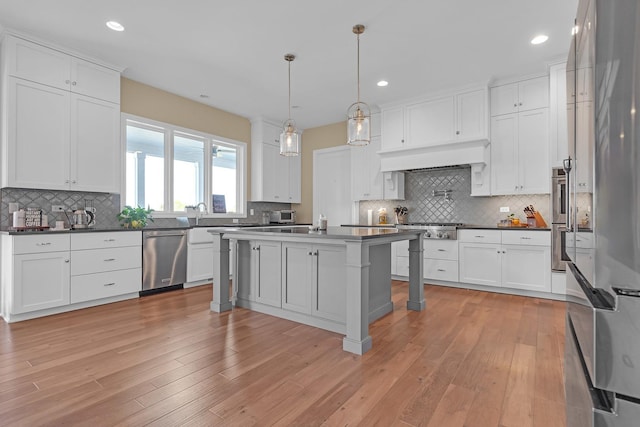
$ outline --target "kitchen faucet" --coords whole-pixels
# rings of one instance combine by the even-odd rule
[[[203,206],[204,208],[204,213],[206,214],[208,213],[207,206],[204,202],[200,202],[195,206],[196,210],[195,224],[196,226],[199,225],[199,220],[201,217],[201,213],[200,206]]]

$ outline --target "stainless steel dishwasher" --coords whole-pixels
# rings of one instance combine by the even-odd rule
[[[181,288],[186,281],[187,257],[187,229],[169,229],[167,230],[147,230],[143,231],[143,279],[141,295],[149,294],[174,288]]]

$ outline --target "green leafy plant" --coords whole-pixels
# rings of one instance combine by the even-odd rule
[[[122,226],[126,228],[142,228],[146,226],[148,221],[154,221],[150,213],[154,211],[149,208],[145,209],[145,208],[139,206],[134,208],[130,206],[125,206],[122,210],[117,216],[118,220],[120,221]]]

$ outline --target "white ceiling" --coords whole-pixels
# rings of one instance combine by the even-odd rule
[[[76,0],[0,0],[0,25],[50,41],[124,67],[124,76],[249,118],[261,115],[278,120],[287,118],[287,62],[282,58],[286,52],[298,56],[292,64],[292,91],[293,117],[301,128],[309,128],[344,120],[347,107],[356,100],[356,36],[351,32],[354,24],[367,26],[361,38],[361,99],[373,106],[475,83],[545,72],[547,64],[566,57],[577,0],[323,0],[319,1],[291,0],[188,0],[118,0],[98,1]],[[530,45],[529,40],[539,32],[549,35],[549,42],[536,46]],[[121,34],[105,27],[106,20],[117,20],[127,28]],[[380,89],[375,83],[381,79],[389,80],[389,86]]]

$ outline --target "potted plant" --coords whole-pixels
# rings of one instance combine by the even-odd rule
[[[134,208],[130,206],[125,206],[122,210],[118,215],[118,219],[121,223],[124,228],[130,228],[139,229],[144,227],[147,225],[147,221],[152,221],[153,223],[153,218],[151,216],[152,209],[148,208],[146,209],[139,206]]]

